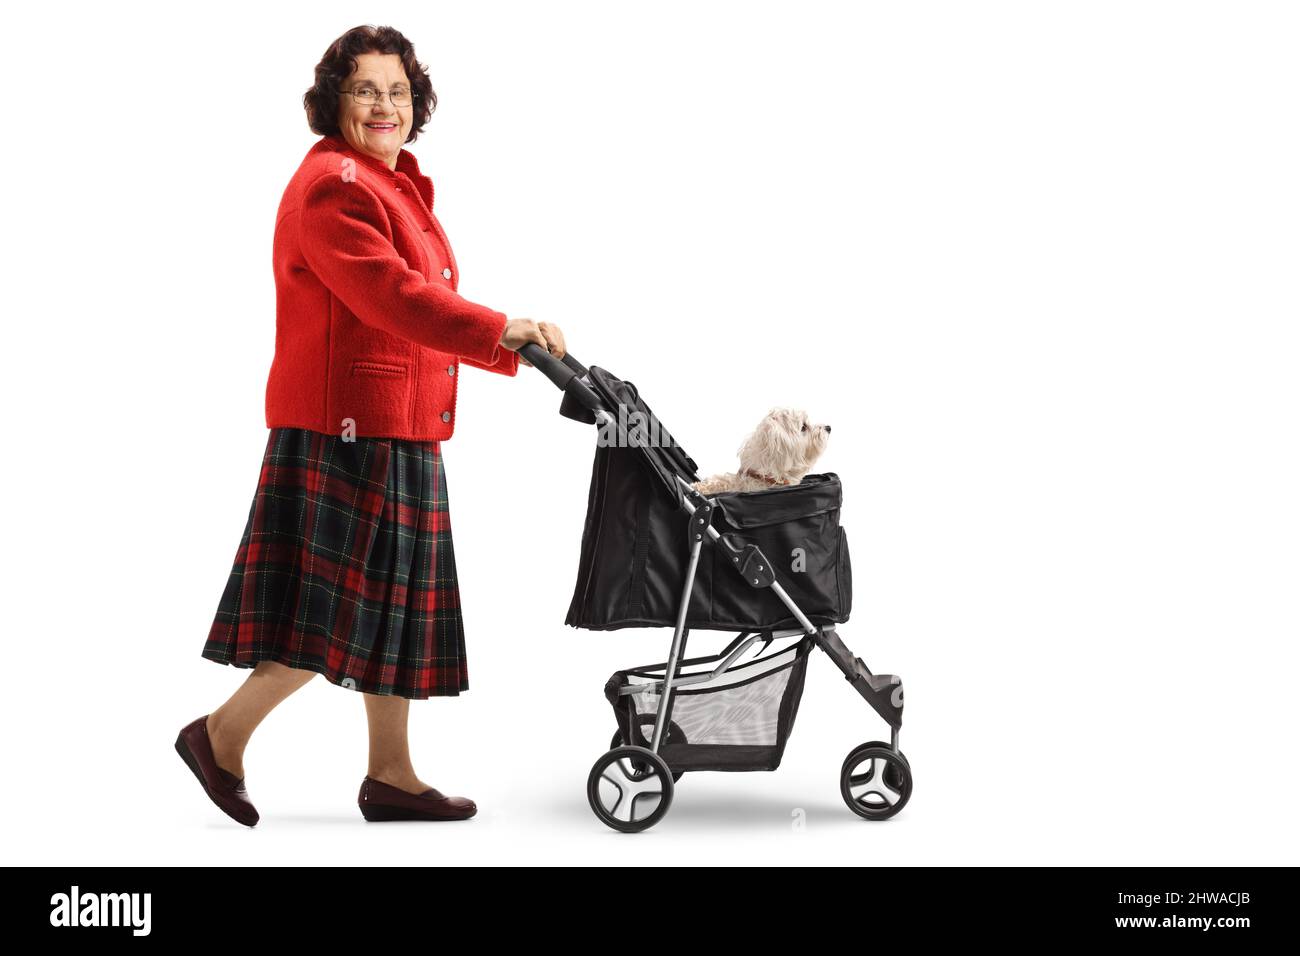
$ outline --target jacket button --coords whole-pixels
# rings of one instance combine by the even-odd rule
[[[452,271],[448,266],[442,270],[442,274],[445,279],[450,279],[452,275]]]
[[[447,372],[449,376],[455,376],[455,365],[449,365],[447,368]]]
[[[402,190],[400,186],[395,186],[396,191],[401,192]]]
[[[444,411],[441,416],[443,422],[449,422],[452,414],[448,411]]]

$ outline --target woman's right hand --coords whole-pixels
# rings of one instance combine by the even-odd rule
[[[516,352],[524,345],[532,342],[544,348],[559,360],[565,353],[563,334],[556,325],[547,322],[537,323],[531,319],[507,319],[507,324],[499,341],[502,346]],[[518,361],[525,366],[532,367],[532,364],[520,355]]]

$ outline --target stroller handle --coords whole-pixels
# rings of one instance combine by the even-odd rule
[[[580,377],[587,375],[587,368],[566,352],[563,360],[556,359],[546,350],[536,343],[529,342],[518,348],[518,354],[530,362],[559,388],[591,412],[602,410],[604,406],[598,395]]]

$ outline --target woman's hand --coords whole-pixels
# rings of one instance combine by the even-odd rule
[[[504,347],[517,352],[521,347],[530,342],[537,344],[548,350],[555,359],[562,359],[566,352],[563,333],[557,325],[546,322],[535,322],[529,319],[508,319],[507,324],[499,343]],[[519,363],[532,368],[532,363],[520,356]]]

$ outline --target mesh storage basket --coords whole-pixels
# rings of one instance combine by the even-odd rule
[[[669,723],[658,752],[672,771],[702,770],[727,771],[777,770],[801,700],[808,656],[814,640],[804,636],[797,643],[732,667],[718,675],[699,682],[675,686],[669,702]],[[649,749],[667,663],[616,672],[606,684],[605,695],[612,705],[623,741]],[[679,677],[711,673],[712,666],[698,666],[693,670],[679,666]],[[645,687],[642,692],[623,694],[619,689],[629,686]]]

